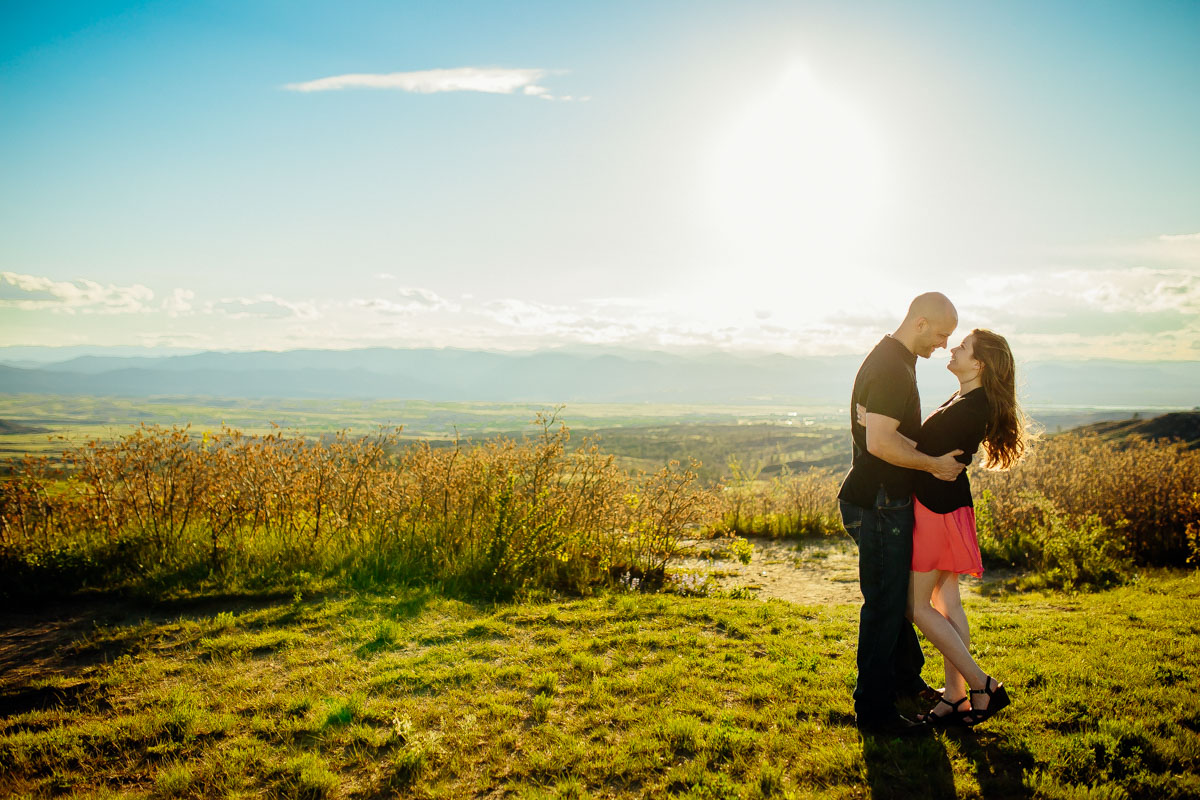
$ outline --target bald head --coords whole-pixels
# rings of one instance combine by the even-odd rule
[[[911,303],[903,324],[915,324],[920,319],[944,321],[953,321],[956,327],[958,317],[956,309],[948,298],[940,292],[928,292],[917,296]]]
[[[906,316],[894,336],[916,355],[927,358],[937,349],[947,345],[948,338],[957,326],[958,318],[956,309],[946,296],[938,292],[929,292],[917,296],[911,303]]]

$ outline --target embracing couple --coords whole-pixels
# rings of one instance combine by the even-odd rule
[[[843,524],[859,548],[859,578],[863,596],[857,652],[858,677],[854,697],[857,725],[863,732],[887,735],[920,734],[933,727],[972,726],[987,720],[1010,703],[1006,687],[978,665],[969,653],[970,634],[959,591],[959,574],[983,575],[970,488],[964,468],[982,445],[984,466],[1006,470],[1022,457],[1026,444],[1023,421],[1016,403],[1014,361],[1006,340],[992,331],[975,329],[952,349],[948,368],[961,383],[957,392],[922,422],[915,372],[915,361],[946,345],[958,324],[957,311],[944,294],[928,293],[915,298],[898,330],[882,339],[863,362],[854,384],[850,411],[854,462],[838,493]],[[945,688],[935,691],[920,677],[924,659],[912,622],[944,656]],[[929,710],[910,721],[898,712],[896,700],[908,696]]]

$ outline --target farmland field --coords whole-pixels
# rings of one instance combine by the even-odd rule
[[[538,411],[554,411],[554,406],[533,404],[439,403],[416,400],[375,401],[371,400],[137,398],[0,394],[0,420],[20,426],[16,432],[0,429],[0,462],[29,453],[58,454],[68,445],[118,437],[142,423],[165,426],[190,424],[195,435],[227,425],[248,433],[268,433],[276,426],[310,436],[345,430],[364,435],[382,426],[403,426],[402,439],[447,443],[457,435],[474,440],[500,435],[519,437],[533,431],[532,422]],[[672,459],[702,461],[704,479],[728,477],[731,457],[750,473],[761,469],[764,478],[779,473],[784,466],[793,470],[817,465],[841,470],[849,464],[849,448],[844,410],[838,407],[799,407],[760,405],[730,406],[574,403],[561,408],[560,415],[570,426],[576,441],[587,435],[598,435],[606,452],[616,455],[626,468],[653,470]],[[1133,409],[1035,408],[1030,411],[1039,425],[1050,432],[1100,420],[1123,419],[1137,412]]]

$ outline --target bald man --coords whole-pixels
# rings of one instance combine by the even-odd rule
[[[912,554],[913,516],[913,475],[920,469],[946,481],[955,479],[964,466],[954,458],[960,450],[936,458],[919,452],[914,445],[921,426],[921,408],[915,373],[916,357],[928,358],[936,349],[944,347],[957,325],[957,311],[941,293],[924,293],[913,300],[906,316],[895,332],[884,337],[862,363],[854,383],[850,408],[853,462],[838,494],[844,527],[859,547],[859,579],[863,597],[857,652],[858,677],[854,693],[857,726],[865,733],[904,735],[923,733],[925,727],[903,717],[894,705],[898,695],[927,695],[932,692],[921,677],[923,657],[913,626],[905,616]],[[865,425],[858,424],[856,405],[865,407]]]

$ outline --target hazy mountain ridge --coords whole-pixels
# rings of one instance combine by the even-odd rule
[[[324,397],[405,398],[440,401],[470,401],[743,403],[770,400],[819,405],[844,403],[862,356],[795,357],[782,355],[744,356],[727,353],[680,355],[651,351],[546,351],[511,353],[453,349],[408,349],[370,348],[354,350],[314,350],[195,353],[160,357],[87,355],[32,367],[23,358],[20,366],[0,366],[0,391],[12,393],[77,394],[134,396],[179,395],[207,397]],[[1200,402],[1200,362],[1127,362],[1109,360],[1078,362],[1032,362],[1021,369],[1021,392],[1024,403],[1043,404],[1190,408]],[[940,360],[918,362],[918,375],[926,405],[954,391],[955,383]]]

